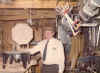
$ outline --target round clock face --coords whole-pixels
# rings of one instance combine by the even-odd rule
[[[23,23],[19,23],[15,25],[12,29],[12,40],[14,40],[17,44],[21,45],[19,44],[27,44],[32,40],[33,36],[33,31],[31,27],[29,26],[28,25],[28,24]]]

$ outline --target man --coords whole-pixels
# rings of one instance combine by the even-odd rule
[[[37,53],[35,52],[40,52],[41,53],[41,57],[43,61],[42,61],[43,63],[42,69],[41,72],[44,73],[63,73],[64,69],[64,59],[65,61],[64,53],[64,49],[62,44],[60,40],[58,40],[53,37],[55,34],[55,30],[56,28],[49,26],[51,27],[45,27],[44,30],[44,40],[40,42],[35,46],[31,49],[24,50],[27,51],[32,54]],[[56,68],[46,68],[47,66],[45,65],[56,65]],[[45,48],[47,48],[45,57],[47,58],[44,60],[43,60],[44,56],[44,52]]]

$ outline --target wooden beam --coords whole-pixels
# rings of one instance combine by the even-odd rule
[[[12,4],[0,4],[0,8],[54,8],[56,5],[56,1],[54,0],[47,1],[47,0],[44,1],[40,0],[17,0]]]
[[[26,9],[0,9],[0,16],[7,16],[16,15],[20,15],[28,13],[24,10]]]
[[[57,0],[16,0],[11,4],[0,4],[0,8],[56,8]],[[72,5],[74,4],[76,3],[72,3]],[[64,2],[59,2],[62,3]]]
[[[8,9],[2,10],[1,8],[0,13],[0,20],[5,20],[3,21],[12,20],[22,20],[30,18],[29,17],[29,16],[26,10],[22,9],[17,10],[19,9],[16,9],[12,10],[14,9],[10,10]],[[49,19],[47,18],[51,19],[49,18],[54,19],[56,18],[56,11],[52,9],[33,9],[31,15],[32,13],[31,17],[32,15],[32,19],[42,19],[40,18]]]
[[[32,21],[33,27],[38,27],[51,26],[49,25],[55,26],[56,24],[56,19],[35,19],[33,20]],[[0,21],[0,27],[5,27],[5,25],[12,24],[10,25],[14,24],[13,25],[17,23],[27,23],[27,21],[25,20],[12,20],[14,21],[11,20],[9,21]]]

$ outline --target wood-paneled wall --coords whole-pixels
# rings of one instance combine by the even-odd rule
[[[10,4],[0,4],[0,8],[56,8],[57,0],[16,0]],[[75,5],[77,3],[72,3],[70,4]],[[60,2],[61,4],[65,2],[63,1]]]
[[[49,19],[47,18],[52,19],[56,19],[56,11],[53,9],[31,9],[31,11],[31,13],[28,11],[30,11],[29,9],[20,9],[16,8],[18,9],[0,9],[0,20],[3,21],[16,20],[23,20],[31,18],[30,17],[29,18],[30,14],[31,14],[31,17],[33,20],[40,19]]]
[[[11,31],[13,27],[16,23],[21,23],[19,22],[25,23],[28,21],[24,20],[20,21],[22,20],[20,20],[16,20],[18,21],[2,21],[4,22],[0,23],[1,27],[3,30],[3,48],[0,49],[3,51],[11,51],[12,49],[12,44],[15,42],[12,40]],[[43,35],[42,27],[49,26],[50,25],[51,26],[55,26],[55,20],[49,19],[40,19],[42,20],[33,20],[33,24],[35,25],[31,25],[34,33],[33,35],[34,37],[32,38],[36,41],[39,41],[43,39],[42,35]],[[36,22],[38,21],[38,23]],[[23,37],[24,37],[24,36],[23,35]]]
[[[14,25],[10,22],[5,23],[1,24],[0,25],[2,25],[3,35],[3,40],[2,38],[3,44],[2,42],[3,46],[2,51],[7,50],[11,50],[12,48],[12,42],[11,33],[11,29],[13,26]]]

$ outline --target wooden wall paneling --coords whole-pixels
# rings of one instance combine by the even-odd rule
[[[2,21],[6,20],[4,21],[13,20],[24,20],[28,18],[29,16],[28,15],[28,11],[27,13],[26,9],[0,9],[0,20],[4,20]],[[56,17],[56,11],[53,9],[32,9],[32,14],[31,12],[32,16],[32,19],[42,19],[43,18],[45,19],[48,18],[46,19],[50,18],[55,19]]]
[[[56,19],[40,19],[39,25],[44,27],[47,26],[54,26],[55,28],[56,24]]]
[[[42,33],[43,35],[42,30],[42,28],[40,27],[36,27],[34,31],[34,40],[37,41],[41,41],[42,39]]]
[[[21,8],[23,9],[15,8],[11,9],[7,8],[9,9],[4,8],[2,9],[0,9],[0,14],[1,16],[5,16],[9,15],[7,16],[14,15],[21,15],[26,13],[26,9]]]
[[[3,22],[1,20],[0,22],[0,52],[4,51],[3,50],[3,24],[2,26]]]
[[[12,49],[12,41],[13,43],[11,35],[11,30],[13,26],[13,23],[9,22],[8,22],[4,24],[3,25],[3,47],[4,51],[11,51]]]
[[[0,26],[0,53],[2,50],[3,46],[2,42],[3,38],[3,35],[2,26]]]
[[[0,4],[0,8],[56,8],[57,0],[16,0],[11,4]],[[64,2],[65,1],[60,1],[60,4],[63,4]],[[73,5],[76,3],[71,3]]]
[[[13,43],[11,35],[11,30],[13,26],[17,23],[24,22],[28,22],[25,20],[18,20],[16,21],[0,21],[1,24],[0,25],[2,25],[3,31],[3,50],[5,51],[9,50],[7,51],[11,51],[12,49],[12,43]],[[42,27],[47,26],[55,26],[55,21],[56,23],[55,19],[39,19],[37,20],[36,18],[34,21],[33,19],[33,24],[35,24],[31,27],[34,27],[35,30],[33,31],[35,32],[34,39],[35,41],[39,41],[43,39],[43,34]],[[38,21],[38,25],[36,24]]]

